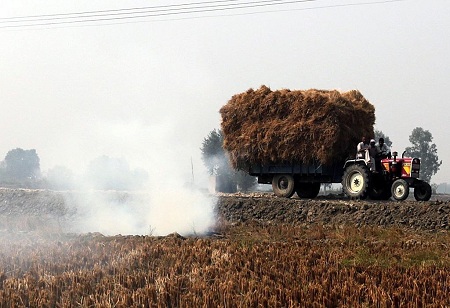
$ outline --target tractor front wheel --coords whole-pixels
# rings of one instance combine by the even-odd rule
[[[421,181],[419,183],[414,186],[414,196],[417,201],[426,201],[430,200],[432,194],[432,190],[431,186],[428,183]]]
[[[402,179],[398,179],[393,182],[391,189],[392,195],[394,199],[398,201],[402,201],[406,199],[408,197],[409,193],[409,187],[408,183],[404,180]]]

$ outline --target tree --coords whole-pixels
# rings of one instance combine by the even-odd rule
[[[25,150],[17,148],[9,151],[5,157],[4,162],[4,174],[5,180],[12,181],[18,183],[22,183],[27,182],[34,181],[38,179],[40,175],[40,160],[35,149]]]
[[[425,182],[430,182],[432,176],[437,173],[442,163],[438,158],[436,145],[432,142],[433,138],[431,133],[427,130],[420,127],[415,127],[409,137],[409,141],[411,142],[412,146],[405,149],[407,154],[412,157],[417,157],[421,159],[421,177]]]
[[[248,173],[240,170],[239,171],[235,171],[234,178],[239,191],[250,191],[256,184],[256,178],[252,176],[248,175]]]
[[[237,189],[245,191],[251,189],[256,183],[256,179],[253,177],[242,171],[237,171],[232,168],[228,159],[225,151],[222,146],[223,144],[223,136],[221,130],[213,129],[203,141],[201,149],[202,157],[203,162],[209,173],[216,176],[216,189],[221,192],[235,192]]]
[[[210,175],[218,175],[219,169],[224,169],[228,164],[225,154],[225,152],[222,147],[223,141],[223,137],[221,131],[214,129],[209,134],[203,141],[201,149],[202,155],[202,159]]]
[[[376,130],[374,131],[375,137],[376,142],[378,142],[379,138],[384,138],[385,143],[390,149],[392,145],[392,142],[389,137],[390,136],[385,135],[381,130]]]

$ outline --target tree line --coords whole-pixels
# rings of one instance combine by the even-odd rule
[[[102,190],[130,190],[142,188],[148,178],[147,172],[142,169],[131,169],[127,161],[122,158],[114,158],[104,155],[92,160],[88,165],[86,173],[82,175],[77,175],[71,170],[64,166],[55,166],[43,174],[40,167],[40,159],[35,149],[24,150],[19,147],[8,152],[3,161],[0,162],[0,183],[1,187],[64,190],[77,189],[83,187]]]
[[[40,159],[35,149],[24,150],[20,148],[16,148],[9,151],[0,163],[0,183],[1,187],[24,188],[36,188],[65,190],[78,188],[80,182],[88,184],[90,188],[105,190],[130,190],[142,188],[148,178],[148,173],[142,169],[131,169],[127,161],[121,158],[114,158],[104,155],[97,158],[90,162],[84,175],[79,179],[69,168],[62,166],[56,166],[42,174],[40,167]],[[204,139],[200,148],[203,162],[209,174],[216,177],[216,191],[223,192],[250,191],[257,185],[256,177],[250,176],[244,171],[233,170],[223,147],[223,135],[220,129],[213,129]],[[432,176],[438,172],[442,163],[437,154],[437,147],[430,132],[420,127],[415,127],[409,137],[410,145],[405,150],[407,156],[421,158],[421,169],[420,178],[430,183]],[[381,131],[375,130],[375,139],[383,137],[387,146],[393,146],[390,138]]]

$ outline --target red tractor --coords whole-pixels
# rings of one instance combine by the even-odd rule
[[[410,188],[414,188],[414,196],[417,201],[427,201],[431,198],[432,190],[429,184],[419,179],[420,165],[420,159],[403,157],[399,158],[397,152],[393,152],[392,157],[388,157],[376,159],[375,167],[365,159],[358,159],[348,160],[345,164],[344,168],[345,170],[342,179],[342,185],[345,194],[352,198],[364,199],[368,197],[375,199],[387,200],[392,197],[396,200],[400,201],[404,200],[408,197]]]

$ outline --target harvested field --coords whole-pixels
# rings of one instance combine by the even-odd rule
[[[137,235],[104,236],[98,233],[80,234],[65,234],[63,224],[50,223],[39,226],[34,219],[33,229],[25,229],[29,224],[12,223],[16,220],[44,215],[47,221],[69,219],[70,215],[58,193],[51,192],[3,190],[1,196],[0,218],[10,223],[10,231],[4,224],[0,233],[0,307],[205,307],[407,307],[449,307],[450,278],[449,227],[450,202],[438,200],[435,196],[431,202],[367,202],[321,198],[317,200],[284,199],[276,198],[271,194],[231,195],[219,196],[216,208],[218,218],[216,226],[209,234],[184,237],[175,233],[167,236]],[[12,210],[19,205],[21,210]]]

